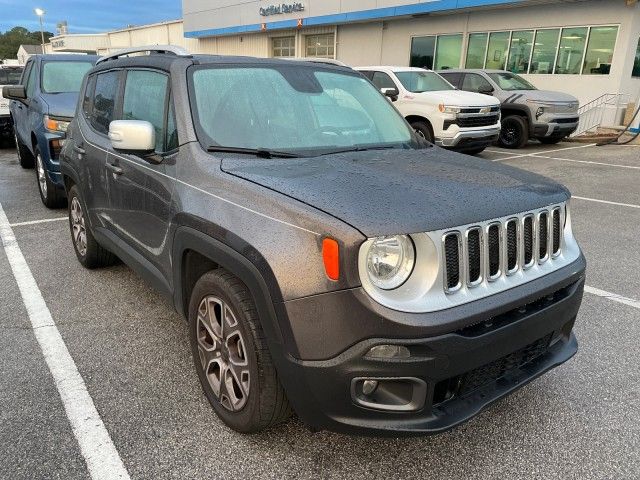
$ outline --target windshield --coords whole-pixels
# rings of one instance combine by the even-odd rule
[[[218,146],[253,149],[265,149],[282,152],[318,154],[345,150],[371,148],[411,148],[415,138],[402,118],[386,98],[382,96],[370,82],[356,72],[338,71],[322,66],[275,65],[259,66],[205,65],[191,69],[190,86],[194,119],[200,141],[208,146]]]
[[[502,89],[507,91],[518,90],[535,90],[537,88],[523,78],[515,74],[507,72],[500,72],[498,73],[488,73],[489,77]]]
[[[50,61],[43,64],[42,81],[41,85],[43,93],[79,92],[85,73],[92,68],[93,64],[87,61]]]
[[[407,71],[403,72],[396,72],[395,74],[406,90],[415,93],[435,91],[455,90],[453,89],[455,88],[442,77],[436,73],[427,71],[422,72],[418,71]]]
[[[21,76],[23,69],[21,68],[4,68],[0,70],[0,85],[14,85],[19,84]]]

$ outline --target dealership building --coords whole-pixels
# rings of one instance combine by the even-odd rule
[[[320,57],[336,59],[353,66],[374,65],[408,65],[439,69],[462,67],[504,69],[521,74],[539,88],[563,91],[577,96],[583,105],[609,93],[618,102],[636,102],[640,96],[640,7],[637,0],[307,0],[248,0],[183,0],[183,20],[125,29],[94,36],[95,48],[91,48],[91,36],[64,35],[53,38],[48,51],[73,51],[73,44],[83,44],[85,52],[92,49],[101,53],[131,46],[172,43],[183,46],[194,53],[228,54],[267,57]]]

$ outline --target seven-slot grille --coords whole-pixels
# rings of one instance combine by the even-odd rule
[[[494,282],[504,275],[509,276],[521,270],[526,271],[537,263],[541,264],[560,255],[563,245],[564,205],[550,208],[485,223],[466,228],[449,231],[443,235],[444,265],[444,285],[446,293],[455,293],[464,286],[472,288],[485,282]]]

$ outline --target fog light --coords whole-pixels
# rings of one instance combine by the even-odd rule
[[[409,349],[405,346],[399,345],[376,345],[369,350],[365,356],[368,358],[382,358],[386,359],[403,358],[410,358],[410,353]]]
[[[362,393],[367,396],[372,394],[378,386],[378,381],[376,380],[366,380],[363,382],[362,389]]]

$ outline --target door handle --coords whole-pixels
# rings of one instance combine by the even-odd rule
[[[108,163],[107,162],[106,167],[115,175],[121,175],[124,173],[123,169],[116,164]]]
[[[84,154],[86,152],[84,148],[81,147],[76,144],[73,145],[73,149],[76,153],[80,154]]]

